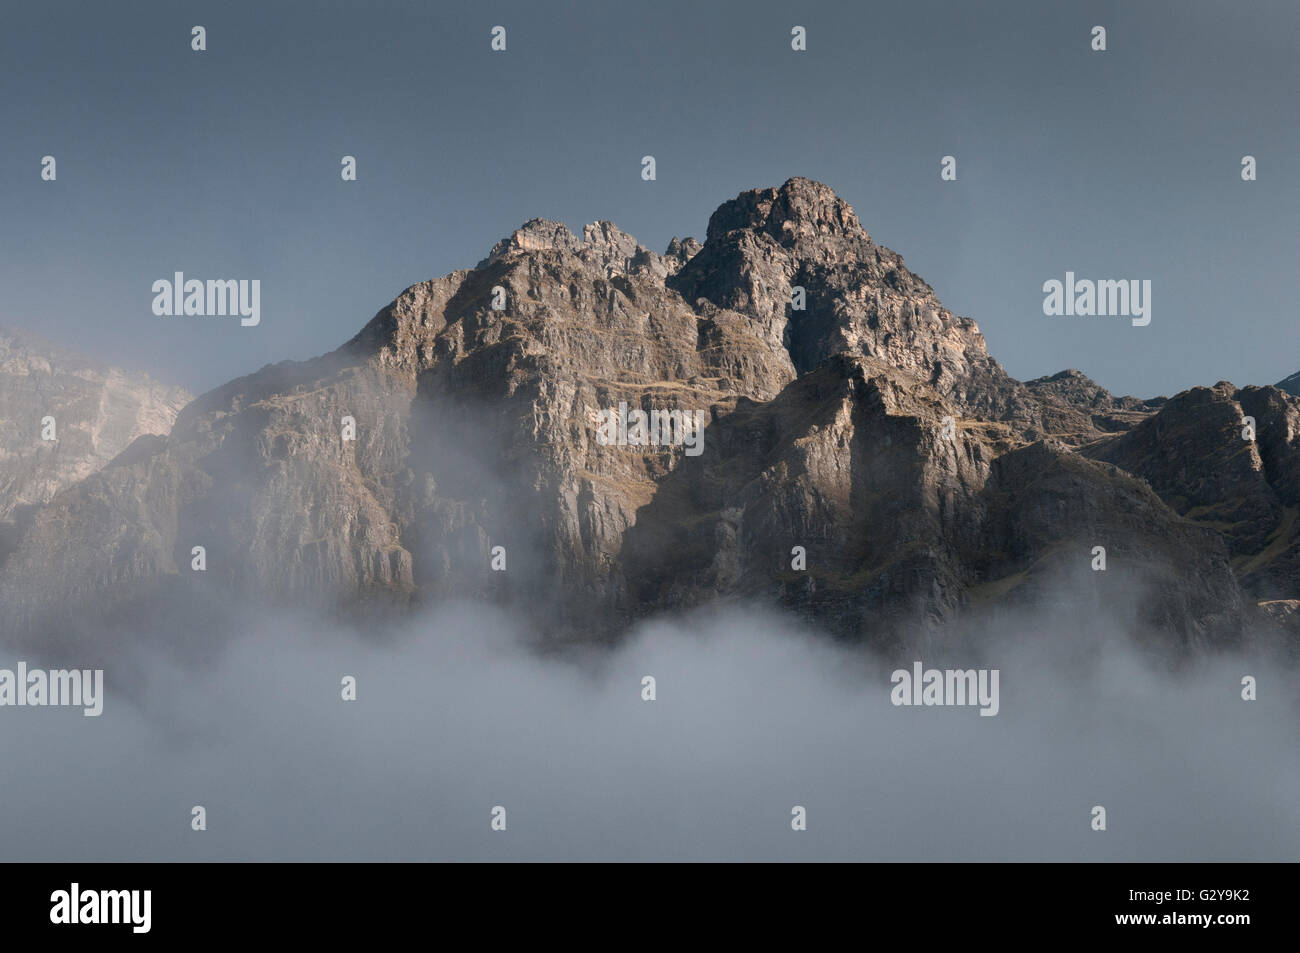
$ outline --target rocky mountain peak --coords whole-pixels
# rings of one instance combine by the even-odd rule
[[[796,177],[788,180],[779,188],[752,189],[721,205],[710,218],[705,242],[718,241],[737,229],[745,229],[769,235],[785,248],[795,249],[813,242],[840,239],[869,242],[869,237],[851,206],[826,185],[806,178]]]
[[[689,261],[702,247],[701,243],[692,237],[680,239],[674,235],[665,252],[664,258],[676,263],[677,268]]]
[[[827,186],[804,178],[792,178],[779,188],[752,189],[721,205],[711,217],[704,246],[666,283],[697,309],[715,308],[742,314],[754,325],[757,337],[781,341],[795,369],[803,374],[839,352],[870,357],[919,376],[965,411],[1028,421],[1036,419],[1031,400],[988,354],[983,337],[974,323],[945,309],[930,286],[904,266],[901,256],[873,242],[850,205]]]
[[[516,254],[554,249],[573,252],[581,242],[564,223],[538,218],[534,218],[524,223],[510,235],[497,243],[484,261],[479,263],[479,267],[494,263],[504,257]]]

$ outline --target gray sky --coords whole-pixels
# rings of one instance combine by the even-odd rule
[[[898,251],[954,311],[977,319],[995,356],[1020,379],[1077,366],[1114,391],[1147,396],[1220,380],[1268,384],[1300,368],[1292,303],[1297,297],[1296,241],[1300,6],[1288,2],[1000,3],[417,3],[300,2],[6,4],[0,35],[0,287],[0,322],[200,391],[269,363],[335,348],[406,286],[479,261],[495,241],[535,215],[581,224],[609,218],[659,252],[673,235],[702,235],[711,210],[740,191],[802,174],[828,183],[853,205],[874,239]],[[236,320],[154,317],[150,284],[179,270],[198,278],[260,278],[262,325],[243,329]],[[1136,329],[1123,318],[1045,318],[1042,283],[1069,270],[1082,277],[1152,279],[1152,324]],[[56,183],[40,181],[40,158],[51,153],[59,163]],[[488,50],[492,25],[508,27],[508,52]],[[807,26],[809,51],[790,52],[790,27]],[[1089,51],[1092,25],[1108,27],[1108,52]],[[359,181],[340,181],[341,155],[357,156]],[[958,157],[958,181],[939,181],[942,155]],[[1242,155],[1258,157],[1259,181],[1240,181]],[[639,159],[656,155],[658,181],[641,182]],[[208,28],[208,51],[190,51],[192,25]]]

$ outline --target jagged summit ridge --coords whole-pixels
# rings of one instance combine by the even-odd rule
[[[603,279],[644,278],[654,287],[637,289],[632,307],[654,304],[662,310],[689,311],[707,325],[721,321],[748,325],[746,332],[771,347],[773,359],[804,372],[836,352],[861,353],[919,371],[964,404],[1003,404],[1002,411],[1016,411],[1016,398],[971,385],[976,365],[998,378],[993,391],[1009,389],[974,323],[943,308],[929,285],[906,269],[900,256],[872,242],[851,206],[825,184],[794,177],[779,188],[751,189],[722,204],[711,216],[705,243],[674,238],[661,256],[610,221],[587,224],[580,240],[564,223],[533,218],[497,244],[474,269],[408,288],[375,322],[388,328],[379,338],[410,336],[413,315],[426,332],[440,333],[442,325],[426,321],[434,311],[475,313],[475,323],[507,320],[524,308],[545,312],[555,294],[535,287],[533,267],[555,268],[560,290],[578,298],[583,282],[563,282],[564,263],[578,276],[595,270]],[[494,317],[486,299],[497,286],[511,293],[512,306]],[[627,299],[632,286],[609,288],[611,298]],[[803,298],[796,307],[795,288]]]
[[[807,250],[820,241],[849,241],[870,243],[870,238],[851,206],[828,186],[806,178],[793,177],[778,188],[752,189],[721,205],[710,217],[706,239],[715,241],[740,228],[767,234],[787,248],[801,246]]]
[[[796,177],[789,180],[779,188],[751,189],[722,204],[710,217],[705,240],[721,240],[727,233],[740,229],[764,233],[788,248],[799,247],[806,250],[819,241],[849,241],[870,243],[870,239],[851,206],[827,186],[809,179]],[[585,226],[581,240],[563,223],[537,217],[526,222],[496,245],[478,267],[494,262],[505,255],[552,249],[577,253],[585,247],[594,250],[615,249],[628,259],[644,247],[613,222],[603,220]],[[692,238],[682,239],[673,238],[665,256],[677,257],[684,251],[698,251],[701,245]]]
[[[664,255],[659,255],[642,246],[635,238],[610,221],[600,221],[586,225],[581,240],[563,223],[538,218],[530,220],[494,246],[489,255],[476,266],[479,271],[510,257],[538,253],[571,254],[584,261],[593,263],[604,269],[607,277],[648,272],[662,279],[675,272],[700,245],[693,239],[673,240]]]

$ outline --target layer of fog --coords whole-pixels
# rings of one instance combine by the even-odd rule
[[[943,662],[1000,669],[1000,713],[980,718],[977,708],[895,707],[890,702],[890,663],[833,642],[776,613],[730,610],[663,619],[640,627],[621,648],[557,657],[530,650],[528,623],[495,610],[465,605],[442,607],[381,641],[307,617],[256,616],[232,645],[184,665],[153,651],[117,658],[106,673],[108,693],[102,717],[84,718],[79,709],[0,708],[0,858],[7,860],[446,860],[1286,860],[1300,856],[1300,706],[1293,669],[1266,659],[1214,656],[1172,673],[1152,667],[1123,640],[1074,642],[1071,619],[1025,617],[983,636],[978,654],[950,646]],[[1241,678],[1257,676],[1259,700],[1242,701]],[[207,808],[207,831],[191,831],[192,806]],[[357,701],[340,699],[344,675],[357,678]],[[795,804],[807,809],[807,831],[790,829]],[[1107,831],[1091,830],[1093,806],[1107,809]],[[505,806],[507,830],[492,831],[490,811]],[[644,675],[656,678],[657,700],[641,700]]]

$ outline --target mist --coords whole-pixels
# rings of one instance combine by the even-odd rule
[[[915,654],[925,665],[986,666],[1000,670],[1000,712],[983,718],[976,707],[897,707],[890,702],[892,660],[834,641],[779,611],[727,608],[651,620],[609,649],[542,653],[527,619],[476,604],[446,604],[377,638],[311,615],[251,613],[239,637],[196,660],[141,643],[106,665],[104,714],[88,719],[79,708],[0,709],[0,856],[7,860],[410,860],[1179,861],[1295,859],[1300,843],[1297,683],[1290,665],[1259,655],[1199,656],[1174,670],[1150,664],[1130,638],[1072,640],[1067,620],[1026,612],[971,641]],[[1241,678],[1258,678],[1258,701],[1241,700]],[[207,830],[190,830],[194,805],[207,809]],[[341,700],[341,679],[357,679],[357,700]],[[807,830],[791,830],[794,806],[807,809]],[[1090,829],[1095,805],[1106,808],[1107,830]],[[491,811],[506,808],[507,830],[491,830]],[[656,678],[656,700],[641,699],[645,675]]]

